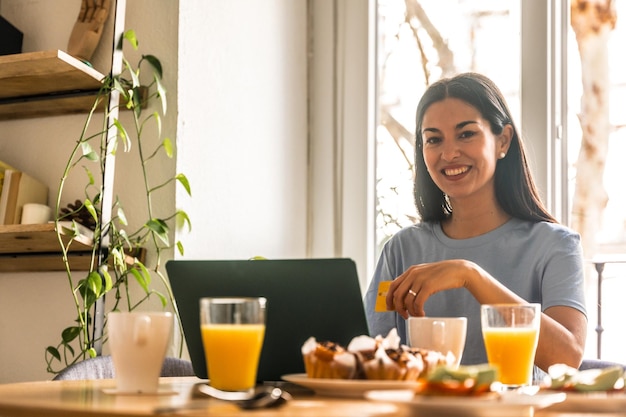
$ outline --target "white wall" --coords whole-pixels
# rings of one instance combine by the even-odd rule
[[[187,211],[193,221],[193,231],[183,240],[186,248],[185,258],[249,258],[257,255],[272,258],[305,257],[307,137],[306,100],[306,2],[302,0],[276,0],[259,2],[254,0],[217,1],[189,0],[180,3],[179,69],[178,170],[186,173],[191,182],[193,197],[189,199],[178,190],[178,204]]]
[[[126,27],[136,29],[142,53],[153,53],[161,59],[164,67],[169,107],[163,126],[165,136],[176,138],[178,149],[177,162],[161,161],[164,176],[183,171],[191,181],[193,198],[188,200],[180,190],[176,200],[173,187],[156,204],[165,211],[177,205],[187,210],[193,224],[192,234],[182,236],[187,258],[247,258],[258,254],[272,258],[305,257],[307,144],[306,109],[306,0],[270,0],[259,2],[252,0],[188,0],[179,2],[175,0],[129,0],[127,6]],[[66,277],[60,273],[2,273],[0,277],[0,383],[51,378],[45,371],[44,348],[57,342],[60,332],[74,318]],[[61,171],[70,148],[78,136],[85,116],[81,115],[0,122],[0,158],[46,181],[55,197]],[[81,0],[1,0],[0,13],[25,32],[24,51],[65,48]],[[116,185],[121,196],[131,195],[136,172],[128,172],[125,156],[117,156]],[[93,61],[96,68],[105,73],[108,60],[108,48],[102,43]],[[77,191],[62,204],[80,197],[80,180],[69,186]],[[125,206],[131,217],[143,208],[128,201]]]

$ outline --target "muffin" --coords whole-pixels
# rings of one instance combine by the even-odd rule
[[[363,364],[374,360],[377,351],[382,342],[382,337],[373,338],[369,336],[364,335],[358,336],[352,339],[347,348],[347,350],[355,355],[356,359],[356,379],[366,379],[366,376]]]
[[[424,366],[420,376],[422,377],[426,377],[430,374],[437,368],[440,366],[451,366],[455,364],[456,360],[455,355],[450,352],[446,354],[437,351],[417,348],[406,348],[416,357],[421,357]]]
[[[340,345],[331,341],[318,342],[314,337],[310,337],[304,344],[301,349],[304,361],[306,374],[310,378],[349,379],[355,379],[357,372],[357,360],[354,354],[348,351]]]
[[[367,361],[362,364],[365,378],[371,380],[404,380],[413,381],[418,379],[424,368],[424,364],[420,356],[416,356],[401,347],[394,349],[384,349],[381,347],[376,351],[374,359]]]
[[[360,336],[352,340],[348,347],[348,351],[355,353],[358,360],[357,371],[357,375],[361,378],[372,380],[416,380],[421,374],[424,368],[423,358],[419,355],[414,355],[406,346],[400,345],[400,339],[394,327],[385,338],[378,336],[375,339],[367,336]]]

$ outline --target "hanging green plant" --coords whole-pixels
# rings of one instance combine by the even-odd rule
[[[74,323],[62,330],[60,343],[46,347],[45,355],[48,373],[56,373],[74,363],[100,354],[98,347],[106,342],[106,316],[101,309],[132,311],[153,297],[157,297],[164,308],[170,303],[176,309],[168,281],[161,270],[164,252],[174,246],[182,255],[185,251],[181,242],[170,243],[171,225],[191,228],[191,221],[184,211],[178,209],[164,217],[157,217],[152,202],[167,185],[176,181],[191,196],[190,185],[185,175],[179,173],[161,183],[153,184],[150,172],[160,168],[155,158],[164,154],[169,158],[174,157],[174,143],[168,138],[161,139],[162,116],[167,112],[166,91],[161,83],[163,66],[155,55],[142,55],[135,67],[124,58],[122,74],[107,76],[87,117],[79,137],[69,157],[60,182],[56,204],[56,227],[70,290],[76,311]],[[109,160],[114,158],[119,146],[126,153],[135,152],[142,176],[143,192],[134,194],[132,198],[144,198],[147,209],[147,218],[141,226],[131,231],[120,198],[103,199],[104,194],[112,195],[113,189],[106,189],[105,169]],[[90,268],[87,272],[73,270],[67,257],[73,240],[66,241],[67,235],[77,238],[85,233],[86,226],[93,240]],[[62,208],[61,202],[67,179],[75,172],[82,172],[85,176],[84,198]],[[115,117],[116,107],[110,108],[106,105],[114,94],[119,94],[121,105],[129,109],[133,121],[127,126]],[[95,134],[88,133],[99,111],[105,105],[102,128]],[[138,43],[134,30],[125,31],[123,38],[137,51]],[[154,253],[152,265],[146,265],[143,258],[147,246]],[[142,87],[140,80],[143,70],[150,71],[151,83]],[[166,293],[155,290],[152,277],[158,277]],[[159,110],[147,113],[147,103],[160,102]],[[157,142],[144,131],[149,125],[157,132]],[[95,173],[103,179],[97,183]],[[121,51],[121,39],[118,47]]]

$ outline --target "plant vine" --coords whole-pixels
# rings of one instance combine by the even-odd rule
[[[190,196],[190,186],[185,174],[179,173],[156,185],[151,182],[150,168],[158,170],[156,157],[165,154],[169,159],[174,157],[174,145],[168,137],[161,140],[162,117],[167,111],[166,91],[162,84],[162,65],[155,55],[142,55],[135,67],[124,56],[122,74],[105,76],[100,90],[82,128],[80,136],[71,152],[61,178],[56,203],[56,230],[76,314],[73,324],[62,330],[60,343],[46,347],[45,355],[48,373],[56,373],[74,363],[99,354],[95,346],[106,342],[106,335],[95,331],[95,307],[108,295],[114,297],[107,310],[134,310],[152,297],[157,297],[164,309],[170,302],[175,309],[175,305],[169,282],[161,270],[164,251],[175,246],[179,253],[184,254],[182,242],[170,243],[170,224],[191,229],[190,219],[182,209],[163,217],[156,217],[152,199],[171,182],[178,182]],[[142,175],[143,194],[136,192],[135,197],[144,196],[147,209],[147,219],[144,224],[131,232],[120,198],[116,196],[112,203],[110,220],[103,223],[103,189],[105,168],[108,160],[115,157],[119,145],[125,153],[136,149]],[[80,221],[80,216],[89,218],[91,233],[90,269],[86,272],[72,270],[69,254],[74,241],[84,235],[86,229]],[[61,208],[61,200],[70,174],[81,167],[87,179],[83,192],[85,200],[66,209]],[[120,94],[120,101],[130,112],[133,121],[128,127],[115,117],[113,123],[118,135],[109,135],[109,110],[106,105],[112,94]],[[96,113],[105,105],[102,128],[95,134],[89,134]],[[140,255],[147,245],[154,250],[154,264],[149,267],[143,263]],[[126,40],[137,50],[138,43],[134,30],[126,31],[117,48]],[[149,126],[157,131],[159,143],[155,146],[145,135],[145,129]],[[152,81],[144,87],[140,82],[141,70],[145,67],[151,71]],[[144,115],[148,102],[160,102],[160,109]],[[165,294],[153,288],[152,276],[157,276],[165,290]],[[102,180],[99,184],[91,168],[95,163]],[[134,299],[134,285],[140,289],[139,299]],[[106,328],[106,316],[101,327]]]

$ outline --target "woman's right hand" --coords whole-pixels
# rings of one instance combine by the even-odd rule
[[[386,301],[388,310],[394,310],[406,319],[410,316],[425,316],[424,304],[430,296],[440,291],[457,288],[468,287],[469,282],[480,268],[475,263],[464,260],[447,260],[437,262],[415,265],[410,267],[393,281],[388,291]]]

